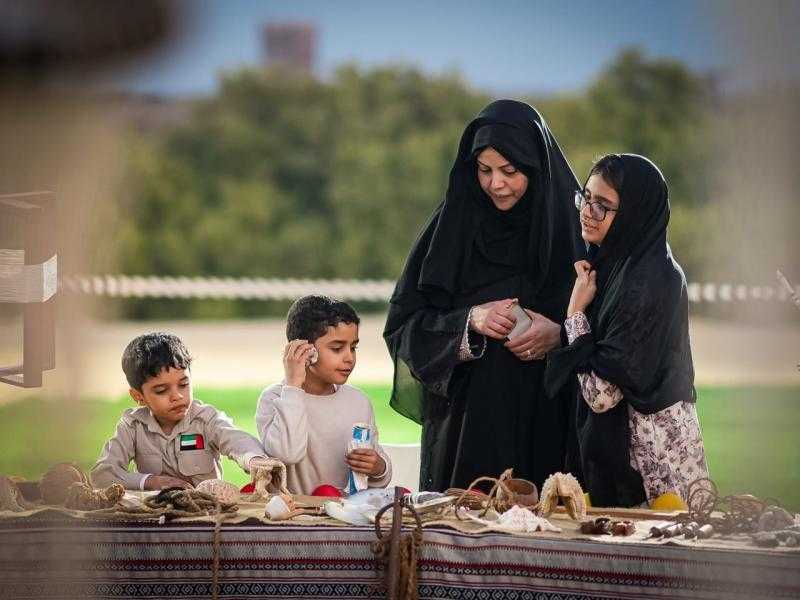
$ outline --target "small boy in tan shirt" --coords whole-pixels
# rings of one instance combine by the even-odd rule
[[[130,387],[129,394],[140,407],[126,410],[117,425],[116,433],[105,445],[91,473],[92,482],[97,488],[120,482],[128,490],[158,490],[170,487],[190,488],[207,479],[223,478],[219,455],[223,454],[235,461],[247,472],[266,461],[266,454],[256,438],[234,426],[229,417],[212,406],[193,399],[189,367],[192,359],[182,341],[174,335],[163,333],[150,333],[136,338],[129,343],[122,356],[122,367]],[[132,459],[136,464],[135,472],[127,471]]]

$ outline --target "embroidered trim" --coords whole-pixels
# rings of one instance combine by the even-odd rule
[[[468,312],[463,335],[458,352],[458,359],[463,362],[477,359],[482,357],[486,349],[487,341],[485,336],[478,334],[473,334],[477,336],[480,335],[480,343],[470,344],[470,330],[469,325],[472,314],[475,307],[472,307]]]

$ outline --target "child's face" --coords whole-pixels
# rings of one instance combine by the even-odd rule
[[[141,392],[133,388],[128,391],[135,402],[143,406],[147,406],[160,424],[174,425],[184,418],[192,402],[192,390],[189,370],[183,369],[176,369],[171,367],[167,369],[162,369],[156,376],[149,379],[143,384]]]
[[[595,219],[592,215],[591,209],[588,203],[580,210],[581,235],[585,241],[599,246],[605,238],[616,215],[616,211],[619,207],[619,196],[616,190],[609,185],[600,174],[593,174],[588,180],[585,187],[585,197],[590,202],[596,202],[608,210],[602,220]]]
[[[314,343],[318,353],[318,361],[307,368],[310,372],[324,382],[339,385],[344,384],[349,377],[356,363],[356,352],[358,341],[358,325],[351,323],[340,323],[334,327],[328,327],[325,334],[317,339]]]

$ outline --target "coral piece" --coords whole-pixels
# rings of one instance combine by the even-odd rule
[[[549,516],[556,508],[561,499],[570,518],[574,520],[583,520],[586,516],[586,506],[584,493],[579,483],[572,474],[557,472],[546,479],[542,487],[541,499],[537,507],[537,512],[543,516]]]
[[[5,476],[0,476],[0,511],[11,511],[18,512],[26,510],[25,501],[15,483]]]
[[[88,483],[88,477],[76,465],[69,463],[60,463],[50,468],[41,479],[40,486],[41,495],[45,504],[54,505],[58,505],[63,504],[67,497],[68,491],[70,487],[73,483]]]
[[[240,493],[236,486],[223,480],[217,479],[210,479],[200,482],[196,488],[199,491],[210,494],[216,498],[222,503],[227,504],[235,504],[239,502],[240,498]]]
[[[254,484],[255,490],[252,496],[251,500],[266,500],[271,496],[270,489],[276,493],[290,494],[286,486],[287,478],[287,473],[285,464],[277,459],[271,458],[261,459],[259,458],[251,470],[251,476]]]
[[[537,516],[530,510],[526,508],[515,505],[499,516],[496,523],[503,528],[509,529],[514,531],[529,532],[547,531],[560,532],[561,530],[553,525],[544,518]]]
[[[67,496],[64,502],[65,508],[87,511],[105,509],[114,506],[124,495],[124,489],[121,484],[115,483],[102,490],[95,490],[88,483],[82,482],[74,482],[68,489]]]

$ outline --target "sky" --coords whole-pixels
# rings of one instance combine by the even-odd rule
[[[725,71],[727,58],[713,2],[682,0],[603,0],[507,0],[500,2],[461,0],[385,2],[331,1],[179,0],[176,34],[162,47],[96,76],[96,83],[108,87],[169,96],[209,95],[215,90],[220,72],[243,66],[264,64],[262,29],[269,22],[303,21],[314,24],[318,31],[316,73],[326,79],[340,63],[355,62],[366,67],[388,63],[412,65],[432,74],[457,70],[471,86],[490,92],[551,94],[579,90],[588,85],[622,48],[637,44],[648,56],[678,58],[697,71]]]

